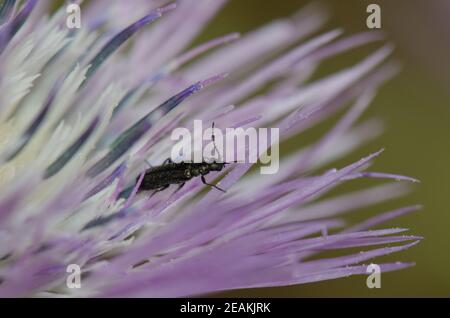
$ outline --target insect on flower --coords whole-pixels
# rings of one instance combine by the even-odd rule
[[[172,184],[179,184],[177,191],[183,187],[186,182],[196,177],[200,176],[203,184],[208,185],[220,191],[227,192],[215,185],[207,183],[205,177],[208,174],[213,171],[221,171],[227,163],[222,160],[219,154],[219,161],[213,160],[211,163],[204,160],[200,163],[190,162],[183,162],[177,163],[173,162],[171,158],[166,159],[162,165],[147,169],[143,178],[142,182],[139,187],[139,191],[148,190],[156,190],[153,194],[167,189]],[[212,139],[215,151],[220,154],[215,143],[215,136],[213,132]],[[214,132],[214,121],[212,124],[212,129]],[[138,183],[139,176],[137,180]]]
[[[284,17],[240,36],[235,33],[221,35],[188,49],[226,2],[222,0],[185,0],[155,8],[160,1],[141,0],[127,1],[96,0],[83,2],[84,28],[71,30],[64,24],[66,8],[61,6],[49,17],[50,1],[25,0],[21,1],[0,1],[0,230],[0,297],[189,297],[227,290],[285,286],[367,274],[367,263],[378,257],[409,249],[422,240],[421,236],[405,235],[403,227],[379,228],[382,223],[419,209],[419,204],[377,214],[355,225],[346,218],[346,213],[376,205],[405,194],[410,189],[399,181],[418,182],[409,177],[368,170],[369,165],[382,151],[375,152],[360,159],[351,154],[357,147],[381,134],[378,120],[356,122],[372,101],[380,86],[397,72],[396,63],[390,63],[391,45],[384,45],[349,66],[316,78],[318,68],[328,59],[371,43],[383,41],[383,34],[371,31],[347,36],[338,29],[321,32],[327,15],[313,4],[288,17]],[[279,172],[265,178],[253,168],[274,143],[259,143],[257,148],[246,146],[247,141],[223,146],[217,129],[208,150],[215,153],[192,161],[186,156],[182,162],[168,161],[143,170],[141,163],[167,152],[171,145],[169,130],[179,123],[220,118],[222,127],[278,128],[280,140],[275,145],[301,138],[305,130],[344,112],[343,117],[319,139],[281,156]],[[138,192],[151,194],[175,185],[179,187],[193,180],[168,200],[134,195]],[[68,270],[73,263],[82,270],[81,288],[70,288]],[[414,262],[377,262],[382,273],[411,267]],[[342,184],[363,178],[368,180],[349,193],[329,193]],[[255,162],[240,159],[229,154],[257,153]],[[228,194],[225,201],[216,191],[205,191],[200,181]],[[222,177],[219,186],[208,184],[213,171]],[[394,180],[385,184],[370,185],[370,178]],[[344,166],[333,166],[336,159],[347,161]],[[134,181],[136,171],[140,172],[139,182]],[[236,158],[242,164],[232,164]]]

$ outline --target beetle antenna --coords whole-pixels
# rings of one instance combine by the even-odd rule
[[[222,162],[224,161],[222,156],[216,145],[215,140],[215,136],[214,132],[215,126],[215,122],[212,122],[212,139],[215,151],[218,153],[219,160]]]

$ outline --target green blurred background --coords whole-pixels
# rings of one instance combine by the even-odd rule
[[[382,287],[378,289],[367,289],[365,281],[367,277],[361,276],[290,287],[247,290],[223,293],[216,296],[271,297],[431,297],[450,297],[449,251],[450,193],[448,182],[450,174],[447,164],[450,160],[450,147],[448,139],[450,118],[449,89],[450,63],[446,62],[450,52],[450,23],[445,15],[450,9],[450,1],[402,0],[367,1],[363,0],[329,1],[320,1],[329,11],[330,19],[323,31],[342,26],[348,34],[366,31],[367,5],[374,2],[381,6],[382,29],[387,35],[387,41],[393,42],[396,47],[394,58],[402,63],[402,71],[392,80],[384,85],[364,118],[376,116],[382,119],[386,125],[386,131],[381,137],[356,151],[333,165],[339,167],[382,147],[386,147],[386,152],[376,160],[373,170],[400,173],[418,178],[423,182],[413,188],[413,192],[405,197],[372,207],[366,211],[358,212],[359,217],[365,217],[402,206],[420,203],[425,206],[422,210],[395,220],[386,225],[410,228],[412,233],[426,237],[418,246],[404,252],[388,256],[384,260],[416,261],[417,265],[412,268],[382,275]],[[312,1],[294,0],[231,0],[203,34],[199,41],[233,31],[246,32],[271,20],[290,15]],[[329,59],[319,71],[325,74],[358,61],[381,43],[364,48]],[[332,120],[305,135],[305,142],[321,135],[331,124]]]

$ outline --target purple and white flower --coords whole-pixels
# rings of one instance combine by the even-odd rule
[[[383,44],[383,35],[375,31],[347,36],[339,29],[317,34],[327,18],[323,10],[312,5],[288,18],[277,20],[247,34],[231,33],[190,48],[191,43],[227,1],[181,0],[175,4],[164,4],[160,1],[98,1],[82,7],[83,20],[81,29],[67,29],[64,6],[49,16],[51,1],[27,0],[20,6],[18,1],[5,1],[1,8],[0,53],[0,296],[73,297],[174,297],[195,295],[233,289],[292,285],[363,274],[373,258],[407,249],[419,241],[421,237],[406,235],[403,228],[375,229],[379,224],[420,208],[412,206],[380,214],[360,224],[346,224],[345,213],[403,195],[416,179],[368,170],[378,151],[354,162],[349,153],[381,132],[380,121],[372,120],[356,123],[382,84],[396,73],[397,65],[388,59],[393,47]],[[248,163],[229,164],[223,172],[208,176],[210,182],[216,180],[225,193],[204,186],[200,180],[194,179],[179,191],[171,188],[153,195],[136,192],[148,162],[157,165],[170,156],[172,129],[180,126],[191,127],[194,119],[220,127],[278,127],[282,142],[292,137],[299,138],[304,131],[345,108],[350,103],[350,108],[334,127],[314,144],[283,155],[276,175],[262,175]],[[381,48],[352,66],[319,79],[312,78],[321,61],[377,40]],[[342,183],[359,178],[393,179],[387,183],[332,197],[326,194]],[[81,288],[72,290],[66,286],[67,267],[75,263],[82,269]],[[413,263],[392,262],[380,265],[383,272],[406,268]],[[346,158],[348,165],[329,170],[324,168],[338,158]],[[343,256],[325,256],[328,250],[341,251]],[[120,195],[127,188],[131,189],[126,197]]]

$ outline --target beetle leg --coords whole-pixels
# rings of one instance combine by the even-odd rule
[[[152,197],[157,193],[163,191],[169,187],[171,185],[166,185],[154,191],[149,197],[149,199]]]
[[[224,190],[215,185],[207,183],[205,177],[203,176],[201,176],[201,181],[202,179],[203,184],[210,186],[222,192],[226,193],[226,190]]]
[[[174,192],[175,193],[179,191],[186,183],[184,182],[183,184],[182,182]]]
[[[162,165],[164,165],[168,164],[173,163],[172,159],[170,157],[168,158],[164,161]]]
[[[153,168],[153,167],[147,159],[145,159],[145,161],[149,167],[149,168]]]

